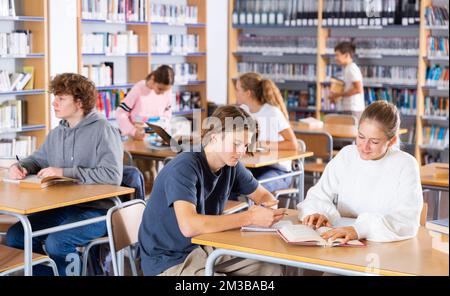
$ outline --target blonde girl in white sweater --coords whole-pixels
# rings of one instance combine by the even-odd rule
[[[342,217],[356,218],[355,223],[351,226],[335,228],[323,234],[323,238],[328,239],[343,238],[347,241],[355,239],[366,239],[371,241],[386,242],[397,241],[411,238],[416,235],[420,224],[420,215],[423,204],[423,198],[418,164],[412,156],[399,150],[393,145],[397,142],[400,123],[399,113],[395,105],[382,101],[376,101],[366,108],[361,117],[359,124],[359,131],[355,145],[345,146],[327,166],[318,183],[308,191],[306,199],[297,205],[299,212],[299,218],[303,223],[315,228],[323,226],[332,226]]]

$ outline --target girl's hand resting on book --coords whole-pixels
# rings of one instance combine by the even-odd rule
[[[270,227],[277,222],[283,218],[285,213],[285,209],[275,209],[267,208],[262,206],[254,205],[256,206],[251,206],[248,210],[251,216],[249,225],[252,225],[262,227]]]
[[[17,164],[15,164],[11,166],[8,171],[8,178],[18,180],[24,179],[28,174],[27,170],[24,168],[21,169]]]
[[[359,238],[358,237],[357,233],[354,228],[354,227],[350,226],[348,227],[341,227],[330,230],[322,234],[322,238],[326,240],[331,239],[331,241],[333,241],[339,238],[344,238],[343,242],[342,243],[344,244],[351,240],[355,240]]]
[[[309,215],[303,218],[302,223],[302,224],[313,228],[313,229],[317,229],[323,226],[330,227],[331,227],[331,223],[329,222],[327,217],[323,215],[316,213],[317,214]]]
[[[63,176],[63,170],[62,168],[48,167],[49,168],[45,168],[39,171],[37,175],[39,178],[43,178],[53,176]]]

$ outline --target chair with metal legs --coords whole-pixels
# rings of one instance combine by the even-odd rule
[[[9,247],[8,246],[0,245],[0,276],[10,275],[21,270],[24,270],[24,254],[23,250],[18,249]],[[33,266],[41,264],[51,267],[54,275],[57,276],[59,275],[55,262],[48,256],[34,253],[32,255],[32,264]]]
[[[108,238],[111,252],[111,256],[114,274],[116,276],[123,275],[119,268],[120,251],[121,252],[126,249],[129,253],[131,269],[133,275],[137,275],[137,269],[135,263],[135,256],[130,247],[138,242],[138,234],[146,204],[143,200],[133,200],[116,206],[108,210],[107,221]]]
[[[304,191],[299,187],[304,186],[304,182],[300,182],[298,177],[292,179],[292,183],[291,187],[285,189],[277,190],[273,193],[274,197],[278,200],[281,196],[282,197],[286,198],[286,203],[284,207],[289,208],[291,200],[297,196],[302,194],[299,193]],[[292,162],[293,171],[299,171],[304,177],[304,169],[299,164],[300,160],[296,160]],[[298,150],[301,154],[306,151],[306,145],[303,140],[297,139],[298,146]],[[301,195],[300,198],[304,198]],[[297,199],[296,202],[300,202]]]

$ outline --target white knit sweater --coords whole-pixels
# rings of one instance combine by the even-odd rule
[[[327,216],[333,225],[340,217],[351,217],[356,218],[354,227],[360,239],[365,238],[372,241],[387,242],[407,239],[415,236],[418,230],[423,200],[419,169],[417,162],[411,155],[396,149],[391,148],[381,160],[369,161],[361,159],[355,145],[349,145],[342,149],[328,165],[317,184],[309,190],[305,200],[297,205],[300,221],[309,214],[319,213]],[[334,194],[338,195],[337,208],[333,203]]]

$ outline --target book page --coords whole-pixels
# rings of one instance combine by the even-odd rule
[[[20,180],[20,182],[33,183],[37,184],[41,184],[43,182],[43,178],[38,177],[37,175],[29,175],[24,178],[25,179]]]
[[[305,225],[298,224],[296,225],[292,225],[283,227],[280,231],[285,237],[288,241],[293,243],[308,242],[317,242],[318,245],[322,245],[326,244],[326,241],[320,237],[319,233],[310,227]]]

